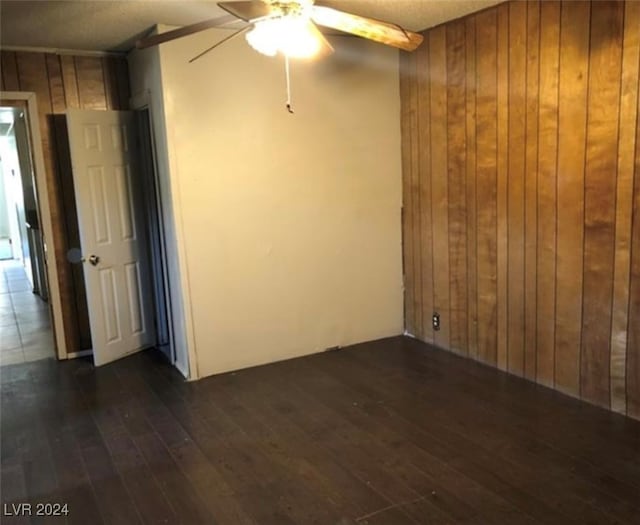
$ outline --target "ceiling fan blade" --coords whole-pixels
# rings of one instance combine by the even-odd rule
[[[308,21],[308,26],[309,32],[314,35],[314,36],[320,44],[320,48],[316,55],[314,55],[313,59],[320,59],[325,57],[333,53],[334,49],[323,34],[320,31],[316,25],[312,21]]]
[[[169,41],[196,33],[210,28],[222,26],[231,22],[238,21],[237,17],[230,14],[189,25],[173,30],[141,39],[136,42],[136,48],[142,49],[160,44]]]
[[[271,5],[261,0],[254,0],[252,1],[240,1],[218,2],[217,5],[232,15],[246,22],[250,22],[260,18],[268,16],[272,14],[273,10]]]
[[[223,44],[241,34],[251,28],[251,26],[247,26],[236,31],[221,40],[189,60],[189,63],[192,63]]]
[[[317,24],[372,40],[408,51],[413,51],[423,42],[423,36],[417,33],[406,30],[397,25],[368,18],[348,13],[324,6],[314,5],[312,9],[312,18]]]

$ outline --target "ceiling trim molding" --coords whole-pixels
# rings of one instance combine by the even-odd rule
[[[4,51],[25,52],[46,53],[60,55],[66,55],[81,56],[94,57],[117,56],[117,57],[126,56],[127,53],[123,51],[117,52],[104,51],[86,50],[67,49],[42,47],[22,46],[0,45],[0,49]]]

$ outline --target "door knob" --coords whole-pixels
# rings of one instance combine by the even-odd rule
[[[92,264],[93,266],[97,266],[100,260],[99,256],[95,255],[92,254],[88,259],[91,265]]]

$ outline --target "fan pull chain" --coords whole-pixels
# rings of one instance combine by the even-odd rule
[[[285,54],[285,68],[286,80],[287,98],[286,107],[289,113],[293,114],[294,112],[292,108],[291,97],[290,72],[289,56]]]

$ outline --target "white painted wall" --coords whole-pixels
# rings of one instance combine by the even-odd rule
[[[214,30],[162,45],[159,52],[174,219],[185,305],[187,341],[190,345],[194,375],[204,376],[402,333],[400,101],[398,82],[398,53],[394,50],[359,39],[338,37],[331,40],[338,52],[320,63],[293,63],[292,80],[295,116],[286,112],[283,60],[264,57],[249,48],[242,37],[228,43],[191,65],[187,60],[228,33]],[[135,70],[143,66],[134,59],[131,63],[133,93],[143,84]]]
[[[12,248],[13,258],[21,261],[25,267],[25,270],[30,270],[25,216],[24,197],[22,187],[20,165],[15,134],[15,130],[13,128],[10,134],[0,137],[0,155],[2,159],[0,176],[3,178],[9,228],[9,235],[12,240]],[[26,253],[23,249],[27,247]]]
[[[5,186],[2,164],[2,160],[0,157],[0,239],[10,238],[11,234],[8,211],[7,196]]]

